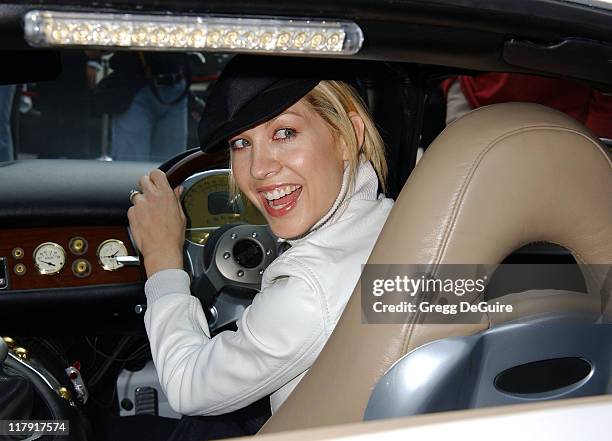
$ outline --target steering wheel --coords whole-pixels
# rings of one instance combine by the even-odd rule
[[[211,332],[236,321],[251,302],[255,294],[260,290],[262,277],[265,269],[277,257],[281,250],[278,241],[267,225],[256,225],[232,222],[221,226],[213,231],[203,245],[186,238],[184,248],[184,269],[191,277],[191,294],[199,299],[206,314]],[[227,152],[207,154],[198,149],[192,149],[170,160],[158,167],[165,172],[172,188],[182,184],[185,188],[183,199],[189,190],[190,180],[195,174],[198,179],[220,175],[228,175],[229,170],[210,169],[212,164],[227,163]]]

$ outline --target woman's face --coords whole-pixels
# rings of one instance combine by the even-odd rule
[[[264,215],[274,233],[281,238],[291,238],[303,234],[328,212],[337,197],[341,187],[345,160],[347,159],[345,143],[335,139],[327,125],[319,115],[301,100],[278,116],[260,125],[236,135],[229,140],[232,156],[232,173],[239,188]]]

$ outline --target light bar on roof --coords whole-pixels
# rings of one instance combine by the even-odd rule
[[[62,47],[113,48],[159,50],[179,50],[282,53],[293,54],[335,54],[348,55],[356,53],[361,47],[364,35],[358,25],[352,22],[275,18],[251,18],[243,17],[155,15],[50,11],[34,10],[25,14],[25,37],[29,44],[39,47]]]

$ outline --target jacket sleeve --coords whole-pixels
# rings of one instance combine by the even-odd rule
[[[258,294],[238,322],[238,331],[225,331],[210,339],[206,318],[199,300],[190,295],[188,274],[181,270],[171,269],[155,273],[144,286],[149,305],[144,317],[154,362],[162,386],[173,409],[181,414],[194,415],[218,415],[241,408],[273,392],[309,368],[325,343],[324,308],[322,297],[315,287],[303,277],[293,276],[278,279]]]

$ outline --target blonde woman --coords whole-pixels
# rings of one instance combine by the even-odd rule
[[[224,331],[210,338],[204,313],[198,299],[190,295],[189,276],[183,271],[182,252],[185,219],[179,200],[179,189],[172,190],[162,172],[154,171],[140,180],[142,192],[134,197],[128,216],[136,243],[143,256],[148,278],[145,288],[148,304],[145,323],[158,376],[171,405],[176,411],[186,415],[219,415],[239,409],[269,395],[272,413],[282,404],[315,360],[332,332],[360,276],[361,265],[365,263],[392,206],[392,201],[378,193],[379,184],[383,190],[387,171],[382,141],[368,113],[355,91],[344,81],[322,80],[325,62],[291,58],[237,56],[227,66],[209,98],[199,131],[202,150],[209,151],[221,148],[230,148],[232,177],[240,192],[262,212],[274,234],[292,245],[265,270],[260,292],[238,322],[236,332]],[[197,430],[184,429],[180,436],[217,437],[216,430],[204,426]]]

